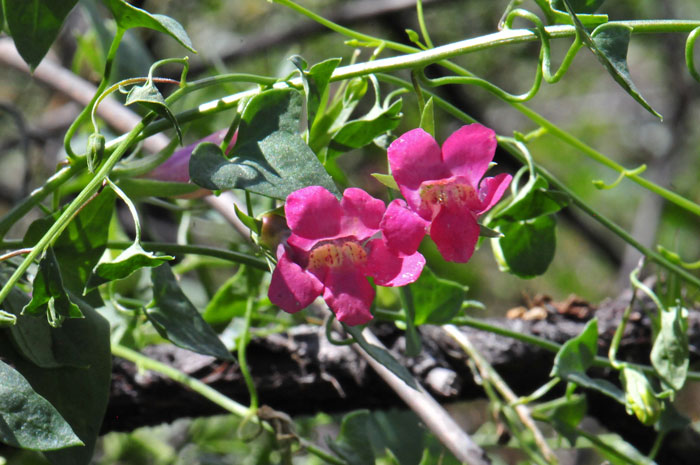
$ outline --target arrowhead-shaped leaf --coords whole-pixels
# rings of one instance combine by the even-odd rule
[[[135,243],[123,251],[113,261],[101,263],[96,266],[85,287],[86,292],[102,284],[107,282],[126,278],[137,270],[146,267],[154,267],[159,266],[168,261],[175,258],[167,255],[155,255],[154,253],[145,251],[139,243]]]
[[[182,145],[182,132],[178,122],[175,116],[169,108],[162,95],[153,82],[149,80],[142,86],[135,86],[131,88],[127,95],[125,105],[129,105],[134,103],[138,103],[142,105],[146,108],[165,118],[174,126],[180,145]]]

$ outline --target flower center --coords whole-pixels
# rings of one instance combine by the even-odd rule
[[[326,267],[337,268],[346,265],[362,265],[366,263],[367,259],[367,254],[362,245],[355,241],[351,240],[340,240],[323,243],[318,245],[311,250],[309,258],[309,269],[321,269]]]
[[[426,181],[420,186],[419,193],[421,200],[421,209],[429,209],[435,216],[442,206],[448,206],[452,208],[460,208],[478,206],[478,199],[475,190],[469,185],[453,178],[433,181]]]

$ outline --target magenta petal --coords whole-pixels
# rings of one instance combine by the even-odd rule
[[[306,307],[314,301],[323,291],[323,284],[313,275],[303,270],[300,266],[289,259],[284,252],[279,258],[277,265],[272,274],[270,285],[268,291],[268,296],[271,302],[287,312],[294,313]]]
[[[391,202],[387,208],[381,222],[381,228],[384,239],[388,246],[393,249],[408,255],[412,254],[416,251],[427,231],[428,223],[418,215],[407,208],[406,203],[402,200],[398,199]]]
[[[392,173],[404,196],[412,209],[417,209],[420,203],[420,199],[417,190],[423,181],[449,177],[449,173],[443,163],[440,148],[436,141],[424,130],[418,128],[405,133],[393,142],[388,148],[387,153]]]
[[[482,203],[481,209],[476,213],[480,215],[480,214],[487,211],[499,201],[510,184],[513,176],[503,173],[493,177],[485,178],[481,181],[479,189],[479,196]]]
[[[343,210],[339,202],[334,195],[324,188],[319,186],[310,186],[291,193],[286,199],[285,212],[288,224],[294,235],[307,239],[316,240],[336,236],[340,231],[341,219],[343,215]]]
[[[368,263],[364,269],[374,278],[377,285],[392,287],[406,285],[416,281],[420,275],[425,264],[425,258],[418,252],[408,255],[398,254],[392,250],[380,239],[375,239],[368,243],[369,254]]]
[[[430,228],[430,235],[444,259],[453,262],[465,263],[469,260],[473,253],[479,236],[480,229],[476,220],[471,212],[467,210],[460,210],[453,208],[442,208],[432,222]]]
[[[336,315],[338,320],[351,326],[362,324],[366,323],[373,318],[370,312],[370,307],[375,295],[375,291],[369,283],[367,279],[360,271],[355,269],[351,270],[339,268],[329,270],[324,283],[325,284],[324,299]]]
[[[341,204],[344,211],[344,215],[341,220],[341,229],[340,234],[344,236],[354,236],[359,240],[363,240],[368,238],[375,234],[379,230],[379,226],[385,211],[385,206],[384,202],[371,196],[362,189],[354,188],[348,188],[344,192]]]
[[[452,134],[444,143],[442,147],[442,156],[447,167],[453,175],[466,177],[473,188],[475,188],[488,169],[490,163],[493,159],[497,143],[495,131],[476,123],[469,125],[463,126]]]

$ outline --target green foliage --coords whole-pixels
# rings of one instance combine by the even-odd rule
[[[86,284],[86,292],[104,283],[125,278],[141,268],[148,267],[156,267],[161,265],[165,262],[175,258],[167,255],[159,255],[143,250],[140,244],[135,243],[120,253],[114,260],[98,264],[93,271]]]
[[[335,453],[350,465],[365,465],[375,463],[375,457],[372,448],[368,447],[370,443],[370,439],[368,435],[367,429],[369,418],[369,413],[366,409],[347,414],[342,421],[339,436],[333,441],[328,441],[327,444]]]
[[[300,136],[299,132],[302,104],[301,93],[291,89],[275,89],[260,93],[249,101],[242,115],[236,144],[233,150],[236,156],[232,161],[226,159],[218,146],[208,143],[198,145],[192,154],[189,172],[194,183],[211,190],[241,189],[274,198],[285,199],[291,192],[307,186],[320,185],[337,195],[340,195],[332,180],[309,147]]]
[[[329,91],[329,83],[333,72],[341,62],[341,58],[332,58],[316,64],[307,70],[307,64],[300,56],[295,56],[290,59],[299,70],[301,75],[304,88],[304,93],[306,97],[307,118],[309,129],[313,126],[317,119],[322,116],[328,99]]]
[[[676,391],[680,390],[685,383],[688,371],[689,361],[689,344],[687,331],[688,327],[688,309],[678,306],[660,310],[660,316],[661,328],[654,342],[650,356],[652,364],[663,384]]]
[[[10,366],[0,361],[0,441],[11,446],[36,450],[54,450],[83,444],[68,424],[48,401],[36,393],[24,377]]]
[[[421,117],[419,126],[423,129],[435,139],[435,125],[434,108],[433,97],[430,97],[426,102],[423,108],[421,113]]]
[[[209,325],[204,320],[197,310],[181,290],[168,264],[163,264],[151,270],[153,289],[153,305],[146,308],[147,317],[162,336],[179,346],[192,351],[226,360],[231,360],[232,356]]]
[[[124,30],[132,28],[142,27],[152,29],[169,35],[176,40],[183,46],[189,50],[196,53],[189,37],[179,22],[167,16],[158,14],[152,14],[142,9],[137,8],[123,0],[102,0],[112,13],[118,26]]]
[[[37,67],[55,40],[61,28],[66,17],[76,4],[78,0],[36,0],[32,1],[20,0],[2,0],[2,6],[7,23],[8,31],[12,37],[19,53],[32,70]]]
[[[159,90],[156,87],[152,80],[149,79],[143,86],[135,86],[130,89],[127,95],[125,104],[129,105],[137,103],[154,112],[167,120],[172,124],[176,131],[178,140],[182,145],[182,132],[179,124],[176,118],[168,106]]]
[[[415,311],[415,325],[430,324],[445,324],[459,313],[466,295],[466,291],[464,287],[452,281],[437,277],[429,268],[425,267],[419,278],[411,287]]]

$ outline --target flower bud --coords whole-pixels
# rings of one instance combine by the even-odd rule
[[[93,133],[88,137],[87,152],[87,162],[88,170],[92,173],[94,173],[101,162],[103,158],[105,149],[105,137],[99,133]]]
[[[278,245],[287,239],[291,232],[286,222],[285,218],[272,212],[270,212],[265,214],[261,217],[262,225],[258,243],[268,248],[274,252],[277,249]]]
[[[659,419],[663,409],[663,405],[656,396],[646,376],[642,372],[637,369],[629,367],[625,367],[622,372],[622,380],[625,392],[625,405],[627,413],[636,415],[640,422],[647,426],[652,425]]]

